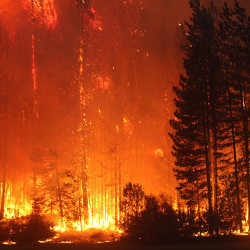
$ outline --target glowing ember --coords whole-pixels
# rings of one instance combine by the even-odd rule
[[[155,157],[163,157],[164,153],[162,149],[159,148],[155,150],[154,153]]]
[[[6,241],[1,244],[8,245],[15,245],[17,243],[15,242],[10,241]]]
[[[22,2],[22,6],[24,9],[25,10],[32,13],[33,18],[34,18],[40,22],[41,24],[45,24],[48,29],[52,29],[53,31],[56,27],[58,22],[58,19],[56,11],[54,5],[54,0],[41,0],[43,1],[37,0],[23,0]]]
[[[106,78],[100,77],[98,77],[97,80],[97,89],[101,89],[105,90],[109,89],[110,85],[110,81],[111,81],[109,77],[104,77]]]

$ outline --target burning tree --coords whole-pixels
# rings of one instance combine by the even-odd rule
[[[0,15],[0,93],[1,101],[0,105],[1,109],[1,127],[3,132],[2,136],[3,140],[1,144],[3,150],[1,151],[2,165],[2,172],[1,170],[2,177],[1,184],[2,182],[1,197],[0,219],[4,219],[5,203],[6,199],[7,171],[7,157],[8,129],[8,94],[8,77],[5,70],[7,62],[8,57],[7,56],[8,49],[7,48],[7,35],[5,31],[4,27],[2,27],[3,23],[3,17],[4,16]]]

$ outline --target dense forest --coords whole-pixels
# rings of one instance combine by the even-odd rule
[[[249,118],[249,48],[250,18],[245,7],[236,0],[221,6],[213,1],[190,0],[185,13],[192,17],[175,21],[173,38],[168,37],[170,22],[164,11],[152,5],[150,0],[113,1],[109,7],[97,0],[12,0],[3,0],[0,4],[0,232],[0,242],[55,241],[89,232],[85,237],[92,241],[113,241],[119,239],[172,242],[195,236],[204,236],[245,233],[249,231],[250,219]],[[180,6],[157,1],[166,9]],[[102,15],[93,7],[103,11]],[[159,16],[158,23],[153,19]]]
[[[183,26],[182,46],[184,53],[183,65],[184,71],[180,78],[180,82],[174,89],[176,96],[175,102],[176,106],[175,118],[170,121],[174,133],[170,134],[173,140],[173,154],[176,160],[174,169],[178,182],[179,196],[185,200],[189,213],[201,223],[203,213],[207,211],[209,234],[218,233],[225,229],[233,232],[247,230],[249,223],[248,213],[250,205],[249,158],[249,39],[250,20],[244,8],[239,5],[238,1],[234,2],[233,8],[229,8],[226,2],[221,10],[217,10],[213,3],[207,8],[200,5],[200,1],[189,1],[193,12],[189,22],[186,22]]]
[[[149,23],[143,15],[151,15],[151,1],[117,1],[110,6],[103,6],[101,1],[41,0],[0,0],[0,35],[1,57],[0,63],[1,95],[0,153],[1,197],[0,217],[7,232],[23,231],[29,221],[42,223],[45,215],[56,228],[56,231],[73,230],[82,231],[91,227],[105,229],[110,228],[118,232],[121,218],[120,204],[122,199],[122,189],[129,181],[141,183],[148,192],[157,193],[164,190],[170,192],[174,201],[176,194],[171,168],[165,168],[166,156],[161,135],[165,127],[165,109],[166,85],[155,86],[152,75],[158,69],[151,67],[157,61],[166,61],[166,57],[156,60],[158,54],[166,50],[165,39],[160,35],[166,32],[166,27],[159,24],[159,37],[154,38],[159,42],[159,47],[152,46],[148,48],[149,37],[145,38]],[[162,74],[158,78],[163,84],[166,75]],[[170,180],[166,183],[162,182],[166,176]],[[94,7],[102,11],[102,17]]]

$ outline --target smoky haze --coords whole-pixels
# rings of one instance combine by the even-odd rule
[[[80,30],[77,8],[70,0],[59,0],[49,1],[50,6],[39,6],[39,1],[35,1],[35,11],[33,15],[30,0],[0,0],[1,50],[4,51],[1,60],[2,81],[1,92],[2,99],[1,108],[3,113],[7,105],[7,118],[8,136],[7,153],[8,183],[13,183],[12,191],[18,193],[22,184],[22,190],[28,193],[32,186],[32,172],[34,168],[34,156],[31,150],[38,148],[45,152],[56,152],[59,172],[77,169],[81,163],[82,144],[86,152],[88,178],[87,183],[90,200],[98,202],[102,199],[103,205],[111,197],[122,194],[121,188],[129,181],[140,183],[148,193],[166,192],[172,200],[176,200],[176,182],[172,171],[174,163],[171,153],[172,142],[168,136],[170,131],[169,121],[173,116],[174,108],[172,87],[177,83],[181,70],[182,54],[180,47],[179,24],[189,19],[191,13],[187,0],[143,0],[139,1],[123,0],[92,0],[90,14],[86,15],[86,22],[84,30]],[[3,140],[0,140],[1,160],[2,166],[5,152]],[[249,0],[240,0],[241,5],[249,8]],[[34,67],[37,89],[34,88],[34,71],[32,74],[32,63]],[[34,103],[36,103],[38,118],[34,114]],[[83,40],[81,45],[78,39],[83,31]],[[79,84],[83,81],[82,99]],[[213,1],[220,7],[224,1]],[[86,119],[84,130],[81,123]],[[5,132],[1,130],[1,139]],[[2,119],[2,127],[6,120]],[[107,204],[112,207],[114,202]],[[104,198],[102,193],[107,193]],[[78,50],[82,46],[83,51]]]

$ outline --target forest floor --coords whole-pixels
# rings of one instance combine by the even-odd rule
[[[241,236],[231,239],[230,238],[224,239],[205,239],[193,240],[181,243],[167,244],[157,244],[135,243],[118,242],[102,243],[40,243],[30,243],[11,245],[0,245],[0,249],[15,250],[250,250],[250,236]]]

